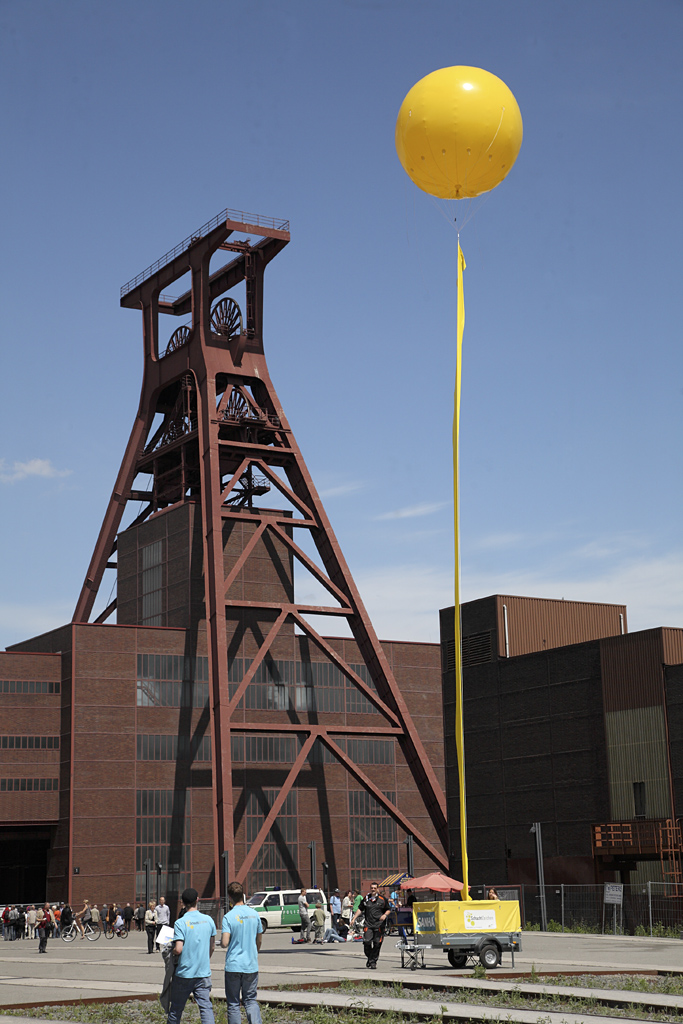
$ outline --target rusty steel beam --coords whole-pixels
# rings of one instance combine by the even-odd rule
[[[239,242],[239,255],[211,275],[210,260],[234,232],[257,227],[218,216],[123,288],[121,305],[142,310],[145,365],[138,413],[73,620],[87,622],[108,560],[116,547],[116,536],[127,501],[134,496],[152,500],[133,522],[142,523],[151,512],[186,500],[187,491],[201,506],[210,693],[215,876],[221,879],[220,856],[224,850],[235,869],[232,770],[230,740],[232,730],[295,731],[308,736],[287,781],[237,876],[245,878],[316,737],[336,748],[329,735],[395,735],[441,842],[446,846],[445,799],[368,616],[271,381],[262,346],[264,269],[290,238],[279,222],[255,245]],[[383,726],[306,726],[232,721],[238,704],[289,617],[383,716]],[[227,592],[268,529],[342,607],[333,607],[277,601],[228,600]],[[232,607],[276,617],[241,683],[229,698],[226,615]],[[250,509],[234,509],[224,503],[251,461],[302,518],[289,518]],[[345,616],[376,690],[366,685],[339,654],[306,622],[305,615]],[[229,340],[212,332],[211,315],[214,298],[245,280],[247,297],[245,331]],[[356,765],[337,748],[332,752],[437,862],[446,864],[425,836],[420,835]],[[192,313],[192,328],[180,346],[160,359],[159,312]],[[224,566],[223,525],[229,519],[253,522],[256,530],[227,574]],[[178,432],[165,430],[173,415],[173,395],[185,387],[195,410]],[[252,410],[241,427],[238,419],[221,419],[235,387]],[[322,568],[288,535],[294,527],[308,529],[318,552]],[[160,300],[160,291],[189,270],[191,289],[176,300]],[[139,471],[155,475],[152,493],[131,490]],[[164,422],[153,438],[155,451],[143,452],[156,412],[164,413]],[[167,463],[161,472],[159,450]]]
[[[257,836],[250,848],[236,875],[236,881],[243,883],[250,868],[276,820],[278,814],[300,771],[317,737],[311,733],[304,743],[292,767]]]
[[[322,731],[319,736],[320,739],[354,778],[364,787],[390,815],[405,832],[413,835],[415,841],[434,862],[445,870],[449,870],[448,858],[434,847],[406,816],[402,813],[329,736],[326,732]]]
[[[293,615],[299,626],[316,645],[366,697],[384,716],[398,725],[399,720],[394,711],[386,705],[379,695],[368,686],[361,677],[356,674],[339,654],[317,632],[297,611]]]
[[[229,702],[228,715],[231,717],[248,686],[251,682],[258,668],[264,659],[277,635],[284,624],[289,614],[286,608],[283,608],[278,617],[266,636],[250,666]]]

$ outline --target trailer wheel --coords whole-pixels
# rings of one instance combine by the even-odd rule
[[[467,954],[458,953],[454,950],[448,950],[448,959],[450,964],[455,968],[462,968],[466,966],[467,960]]]
[[[479,956],[480,962],[485,969],[493,969],[499,966],[501,959],[500,951],[496,945],[489,943],[482,946],[479,952]]]

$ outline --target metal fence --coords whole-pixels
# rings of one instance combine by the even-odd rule
[[[605,903],[605,887],[601,885],[547,885],[542,888],[534,885],[506,885],[494,886],[501,899],[519,899],[523,926],[528,930],[541,930],[542,903],[544,899],[548,931],[602,934],[625,934],[677,938],[683,936],[683,884],[647,882],[638,884],[623,885],[622,905]],[[476,898],[484,898],[488,886],[471,893]]]

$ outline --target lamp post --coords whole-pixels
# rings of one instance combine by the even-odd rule
[[[145,877],[145,910],[149,907],[151,891],[150,877],[152,865],[151,858],[144,861]]]
[[[157,862],[156,866],[157,874],[157,894],[156,896],[157,904],[159,903],[161,892],[161,878],[162,870],[163,866],[161,862]]]
[[[221,853],[221,858],[223,862],[223,896],[225,903],[225,912],[227,913],[229,908],[228,905],[229,901],[228,896],[229,874],[229,852],[226,850]]]
[[[414,877],[414,840],[412,834],[408,834],[404,842],[407,847],[407,874],[412,877]]]
[[[534,822],[529,832],[535,835],[535,853],[540,906],[541,926],[541,931],[547,931],[547,912],[545,894],[545,886],[541,822]]]
[[[311,888],[317,888],[316,863],[316,841],[311,841],[308,848],[310,852],[311,874]]]

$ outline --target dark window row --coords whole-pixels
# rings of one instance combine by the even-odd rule
[[[6,779],[4,778],[0,780],[0,792],[25,791],[58,791],[58,778],[12,778]]]
[[[393,765],[395,761],[395,743],[393,739],[381,740],[358,738],[348,738],[332,735],[331,738],[348,756],[355,764],[380,764]],[[318,763],[336,763],[336,757],[325,744],[317,740],[312,751],[313,755],[312,760]]]
[[[154,760],[169,761],[211,761],[211,743],[210,736],[204,736],[198,739],[170,734],[158,734],[156,735],[137,735],[137,760],[142,761]]]
[[[0,680],[0,692],[6,693],[44,694],[59,694],[61,689],[60,682],[18,680]]]
[[[260,664],[239,705],[251,710],[315,711],[324,712],[377,713],[375,706],[337,666],[329,662],[303,662],[268,660]],[[228,668],[229,690],[231,697],[252,663],[250,659],[237,659],[230,660]],[[349,667],[371,689],[376,689],[364,665],[351,663]]]
[[[190,680],[207,682],[209,678],[208,667],[208,658],[198,656],[194,658],[181,655],[171,655],[137,654],[137,671],[138,679],[143,680],[170,681],[186,681]]]
[[[301,748],[302,739],[298,736],[266,735],[250,735],[232,734],[231,739],[231,760],[236,763],[272,763],[293,764]],[[334,742],[357,764],[375,764],[393,765],[395,761],[395,741],[391,739],[361,739],[332,736]],[[318,764],[323,763],[329,764],[336,763],[336,757],[322,741],[316,740],[307,759],[310,763]]]
[[[299,739],[295,736],[257,735],[233,735],[231,737],[231,754],[233,762],[280,763],[292,764],[295,760],[301,746]]]
[[[53,749],[58,750],[60,745],[60,736],[0,736],[0,747],[3,749]]]

